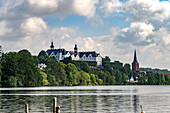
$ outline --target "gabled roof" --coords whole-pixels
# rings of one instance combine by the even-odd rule
[[[67,51],[64,49],[49,49],[45,52],[49,55],[53,52],[56,56],[57,53],[62,53],[62,55],[64,55],[69,51]]]
[[[79,52],[79,55],[81,59],[83,56],[84,55],[87,57],[91,54],[92,57],[96,57],[100,54],[98,54],[94,51],[90,52]]]

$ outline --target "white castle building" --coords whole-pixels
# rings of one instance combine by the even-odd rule
[[[77,44],[75,44],[74,51],[67,51],[64,49],[58,48],[60,49],[54,49],[54,46],[52,41],[51,44],[50,49],[47,50],[46,53],[49,57],[55,57],[58,62],[61,60],[62,60],[66,57],[70,57],[71,55],[72,60],[85,61],[93,61],[97,62],[97,66],[102,66],[102,58],[99,53],[97,53],[94,51],[82,52],[78,52],[78,49]]]

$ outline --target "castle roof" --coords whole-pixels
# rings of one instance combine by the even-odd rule
[[[84,56],[84,54],[87,58],[91,53],[92,57],[97,57],[99,54],[94,51],[90,51],[92,52],[79,52],[79,56],[80,58]]]
[[[53,52],[56,56],[57,53],[62,53],[62,55],[66,55],[69,51],[67,51],[64,49],[49,49],[45,52],[49,55]]]

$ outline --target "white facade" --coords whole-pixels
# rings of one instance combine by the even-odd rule
[[[72,51],[67,51],[64,49],[56,49],[55,50],[53,45],[52,45],[49,47],[53,47],[53,48],[47,50],[46,53],[47,55],[51,57],[55,57],[58,62],[61,60],[62,60],[66,57],[70,57],[71,55],[72,60],[85,61],[93,61],[97,62],[97,66],[102,66],[102,58],[99,53],[94,52],[96,51],[84,52],[78,52],[77,49],[78,51],[77,45],[75,45],[74,52]]]

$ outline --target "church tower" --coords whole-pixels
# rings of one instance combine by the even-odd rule
[[[139,71],[139,64],[137,60],[136,50],[135,49],[134,56],[134,61],[132,63],[132,71],[134,72]]]
[[[77,43],[76,45],[75,43],[74,52],[74,56],[76,57],[78,53]]]
[[[53,41],[52,40],[50,48],[53,49],[54,49]]]

